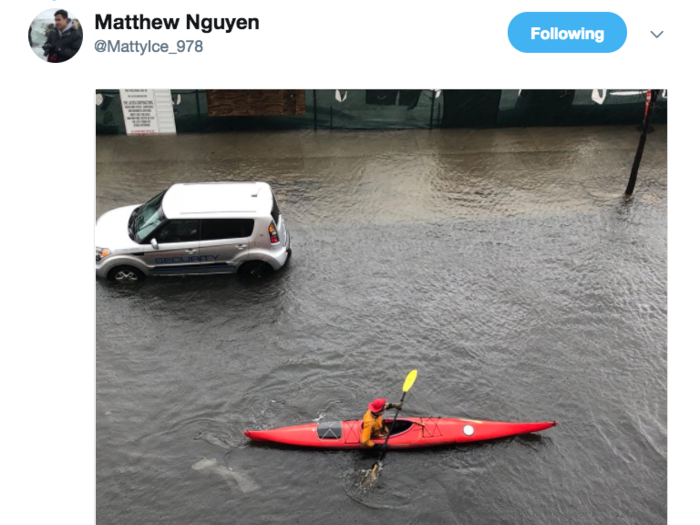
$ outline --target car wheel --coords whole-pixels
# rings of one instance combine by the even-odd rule
[[[136,268],[129,266],[118,266],[111,270],[108,275],[109,280],[121,283],[131,283],[141,281],[145,278],[144,273]]]
[[[250,261],[245,263],[240,267],[238,271],[238,275],[244,278],[261,278],[267,276],[273,272],[273,268],[269,264],[262,261]]]

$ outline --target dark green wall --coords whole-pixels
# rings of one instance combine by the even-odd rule
[[[347,98],[341,102],[336,99],[336,90],[305,90],[306,114],[302,116],[284,117],[208,117],[207,112],[206,92],[202,90],[172,90],[174,100],[179,94],[180,102],[174,106],[177,132],[209,132],[258,129],[427,129],[433,127],[468,127],[480,128],[534,126],[563,126],[625,124],[635,125],[641,123],[645,104],[645,93],[633,93],[641,90],[609,90],[603,105],[592,102],[590,90],[460,90],[443,90],[438,97],[432,90],[341,90],[341,96],[347,91]],[[124,134],[125,128],[118,90],[99,90],[105,101],[96,108],[96,130],[98,134]],[[660,96],[652,121],[663,124],[667,119],[667,99]]]

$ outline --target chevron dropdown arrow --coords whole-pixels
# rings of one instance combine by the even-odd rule
[[[655,38],[659,39],[658,38],[665,32],[663,31],[662,31],[658,34],[657,34],[652,31],[651,30],[651,34],[655,36]]]

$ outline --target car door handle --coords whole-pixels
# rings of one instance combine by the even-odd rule
[[[239,250],[245,249],[246,247],[246,245],[242,244],[238,244],[240,245],[236,245]]]
[[[196,249],[185,249],[186,253],[191,254],[195,253],[198,250]]]

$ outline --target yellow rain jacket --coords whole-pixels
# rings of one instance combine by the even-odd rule
[[[382,416],[375,417],[372,412],[368,410],[363,418],[363,427],[361,437],[361,444],[366,447],[372,447],[376,445],[372,440],[386,435]]]

